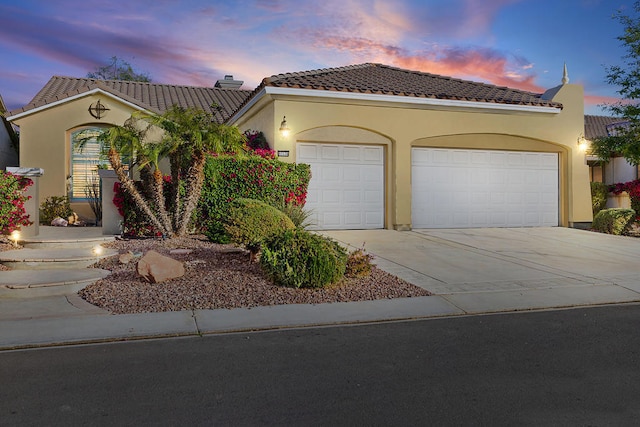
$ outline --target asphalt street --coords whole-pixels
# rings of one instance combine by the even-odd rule
[[[565,310],[487,315],[335,327],[296,329],[37,349],[0,352],[0,426],[79,425],[386,425],[492,425],[638,425],[640,414],[640,304]]]

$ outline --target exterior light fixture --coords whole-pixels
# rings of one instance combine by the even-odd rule
[[[590,142],[583,136],[585,135],[582,135],[578,138],[577,142],[578,144],[578,148],[580,152],[586,152],[588,149],[590,145]]]
[[[100,257],[102,255],[103,251],[103,247],[99,245],[96,245],[93,249],[92,251],[93,253],[96,257]]]
[[[289,127],[287,125],[286,116],[283,116],[283,119],[280,125],[280,126],[279,130],[282,136],[286,138],[289,135],[290,131]]]
[[[15,230],[11,233],[10,238],[12,241],[13,239],[13,243],[16,247],[18,246],[18,242],[20,239],[20,232],[17,230]]]

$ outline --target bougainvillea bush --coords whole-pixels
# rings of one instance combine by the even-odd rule
[[[26,189],[34,183],[31,179],[14,175],[10,173],[0,171],[0,234],[9,234],[16,230],[18,230],[23,226],[30,226],[33,222],[29,220],[29,216],[26,212],[24,204],[31,197],[25,195]]]
[[[249,149],[254,150],[270,150],[270,146],[263,133],[264,132],[252,130],[248,130],[243,133],[246,139],[246,144]]]
[[[308,184],[311,177],[309,165],[286,163],[274,158],[266,158],[259,155],[250,154],[241,158],[229,155],[221,156],[210,156],[205,167],[205,182],[200,199],[198,211],[198,223],[202,227],[202,231],[213,241],[224,242],[228,241],[222,224],[222,220],[228,212],[230,202],[239,198],[256,199],[276,207],[285,204],[305,206]]]
[[[639,180],[629,181],[629,182],[613,184],[609,189],[611,193],[618,195],[626,191],[630,197],[631,207],[639,216],[636,217],[636,220],[640,220],[640,178]]]

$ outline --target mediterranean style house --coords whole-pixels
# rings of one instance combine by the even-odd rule
[[[217,121],[235,125],[241,130],[261,130],[281,160],[311,164],[312,176],[307,201],[319,229],[387,229],[494,227],[585,226],[592,221],[589,181],[590,175],[585,154],[578,149],[578,141],[584,133],[583,87],[568,83],[566,72],[561,84],[540,94],[371,63],[282,74],[267,77],[252,92],[238,88],[241,84],[228,75],[210,88],[121,81],[103,81],[85,78],[53,77],[28,105],[9,113],[8,119],[20,127],[20,166],[44,169],[39,188],[40,201],[52,195],[69,195],[78,214],[90,217],[84,189],[91,182],[98,159],[96,144],[80,152],[72,147],[80,132],[124,123],[134,112],[160,113],[172,105],[201,108],[212,113]]]

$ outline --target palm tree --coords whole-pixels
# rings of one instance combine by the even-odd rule
[[[219,154],[232,152],[237,153],[242,152],[246,137],[235,127],[216,123],[211,115],[202,110],[194,109],[187,109],[177,106],[172,106],[163,115],[151,117],[149,121],[164,131],[164,143],[167,148],[171,169],[172,181],[171,193],[173,224],[173,229],[176,235],[181,236],[187,233],[189,222],[193,212],[197,206],[204,180],[204,171],[207,155],[215,153]],[[185,200],[181,200],[179,189],[179,181],[184,179],[186,191]]]
[[[152,223],[156,229],[160,230],[164,236],[171,236],[173,232],[170,220],[165,207],[162,189],[158,190],[158,174],[160,188],[162,184],[162,174],[159,167],[159,162],[165,148],[160,144],[146,141],[149,127],[133,116],[122,126],[115,126],[110,128],[99,137],[111,165],[121,183],[137,205],[145,214]],[[124,158],[128,160],[129,168],[136,166],[140,169],[144,192],[140,192],[122,160]]]
[[[133,116],[122,126],[116,126],[108,129],[100,137],[108,159],[117,176],[126,190],[155,227],[166,237],[183,236],[187,234],[190,219],[198,203],[204,180],[204,171],[207,155],[214,153],[241,153],[244,147],[245,137],[236,127],[215,123],[212,116],[202,110],[172,106],[164,114],[146,117]],[[167,157],[171,168],[170,213],[165,205],[165,198],[160,160]],[[128,173],[122,160],[128,156],[139,169],[145,191],[141,193]],[[162,136],[159,141],[151,139],[155,129],[162,129]],[[180,182],[184,182],[186,198],[181,201],[180,190]]]

